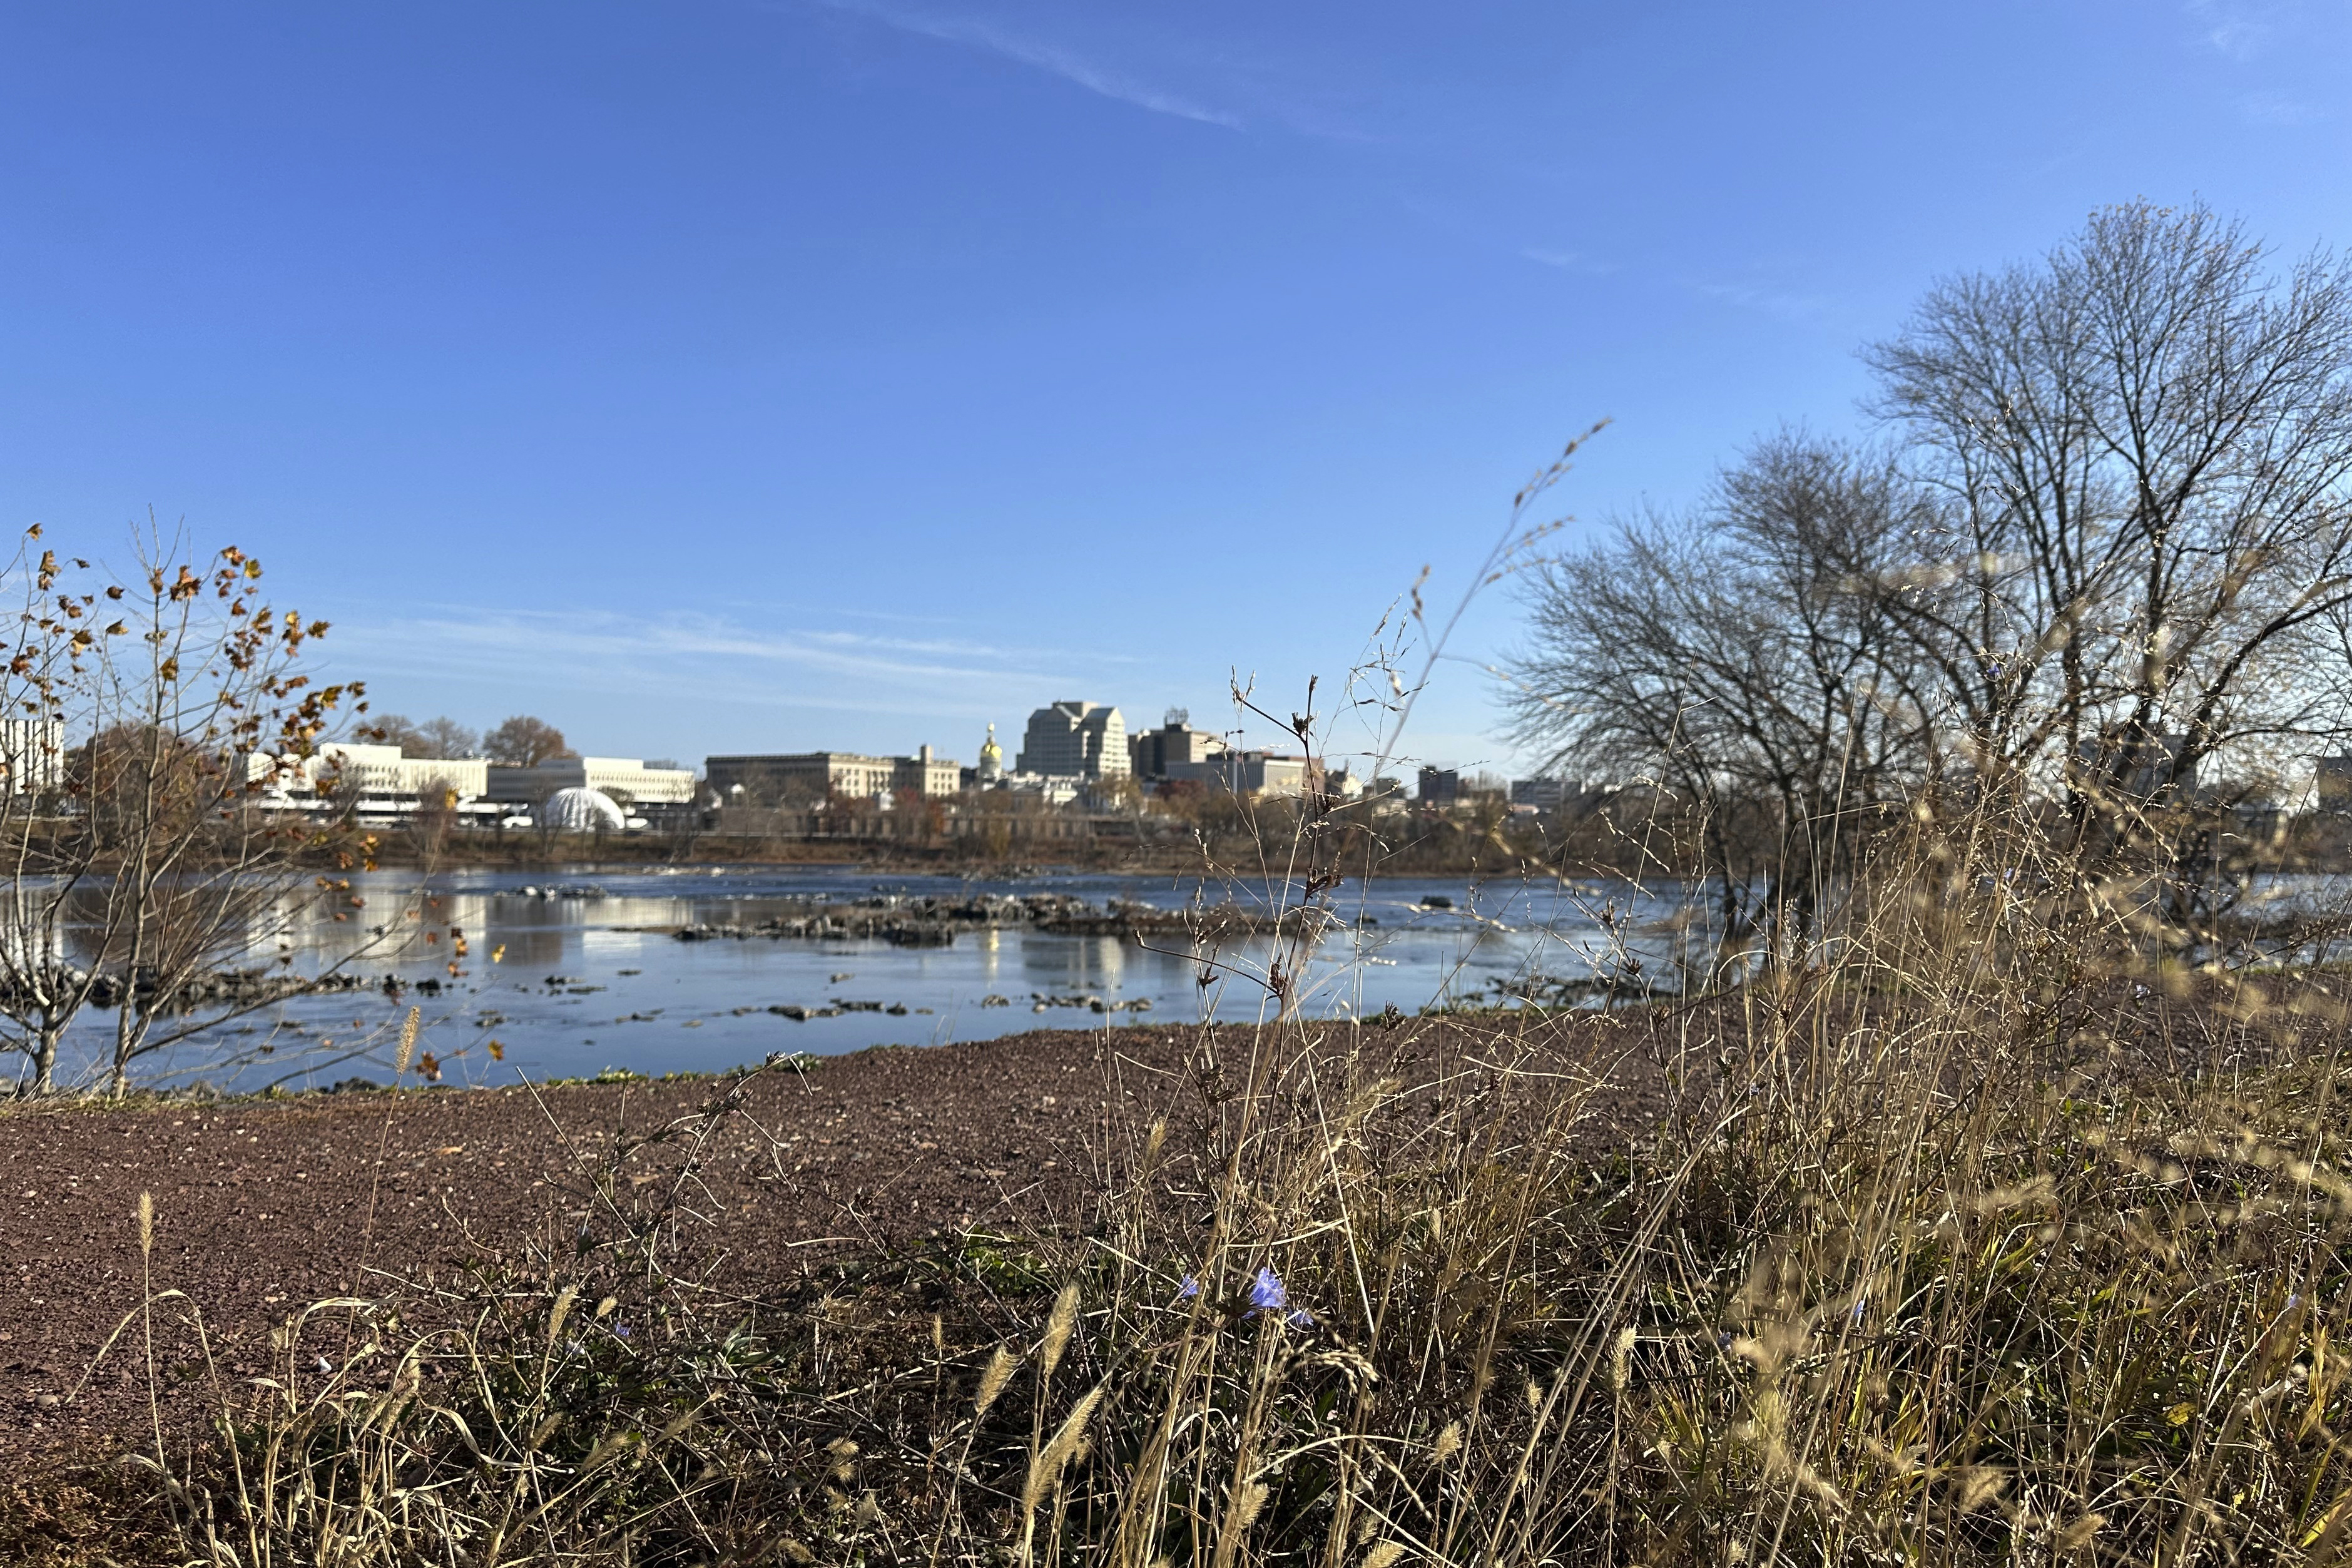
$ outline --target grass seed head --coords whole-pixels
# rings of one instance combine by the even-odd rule
[[[973,1419],[976,1424],[1000,1395],[1017,1364],[1018,1358],[1007,1346],[998,1345],[982,1373],[974,1399]]]
[[[1081,1295],[1076,1284],[1073,1282],[1065,1286],[1057,1295],[1050,1314],[1042,1347],[1042,1380],[1049,1380],[1056,1369],[1076,1323]]]
[[[1026,1516],[1058,1489],[1063,1469],[1083,1440],[1084,1428],[1105,1394],[1105,1385],[1097,1384],[1080,1400],[1031,1467],[1023,1491],[1022,1509]]]
[[[414,1057],[421,1019],[421,1006],[412,1005],[403,1023],[398,1041],[394,1071],[395,1078],[406,1072]]]

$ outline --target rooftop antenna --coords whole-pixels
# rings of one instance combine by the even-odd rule
[[[1166,710],[1164,717],[1166,724],[1170,727],[1189,727],[1190,720],[1189,709],[1182,707],[1171,707]]]

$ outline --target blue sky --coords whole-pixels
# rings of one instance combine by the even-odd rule
[[[336,623],[331,662],[393,709],[484,724],[531,710],[590,751],[696,759],[716,751],[939,748],[969,762],[983,728],[1063,696],[1118,702],[1135,723],[1175,703],[1222,727],[1234,670],[1289,712],[1311,673],[1334,682],[1425,564],[1433,600],[1451,601],[1504,522],[1511,492],[1571,433],[1612,418],[1555,499],[1586,525],[1621,507],[1687,501],[1743,440],[1788,420],[1858,432],[1856,345],[1893,330],[1930,279],[2042,251],[2105,202],[2205,198],[2287,252],[2352,238],[2352,5],[2343,1],[1847,5],[1076,5],[1036,1],[126,5],[0,8],[0,522],[37,522],[112,559],[146,510],[262,555],[282,592]],[[1404,750],[1447,763],[1506,764],[1486,662],[1516,635],[1507,590],[1470,616]]]

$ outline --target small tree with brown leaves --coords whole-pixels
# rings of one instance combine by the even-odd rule
[[[15,643],[0,673],[7,773],[0,796],[0,848],[8,858],[0,891],[0,1019],[36,1092],[55,1087],[63,1037],[87,1006],[113,1009],[109,1079],[120,1093],[139,1059],[317,983],[295,973],[227,989],[225,998],[196,1006],[201,980],[274,951],[309,901],[342,891],[314,884],[305,857],[333,849],[278,788],[313,756],[317,740],[341,713],[364,711],[358,684],[314,685],[299,665],[326,626],[260,600],[261,563],[232,547],[197,568],[174,540],[146,534],[139,569],[125,581],[39,546],[37,528],[23,542],[15,579],[25,586]]]
[[[358,684],[315,686],[301,668],[305,646],[326,634],[328,623],[275,608],[260,598],[261,563],[231,546],[198,571],[150,536],[138,586],[126,595],[125,633],[92,650],[95,701],[110,722],[97,732],[112,746],[93,746],[91,826],[100,833],[120,910],[103,959],[117,976],[110,1078],[115,1093],[126,1089],[133,1063],[222,1022],[222,1009],[191,1009],[189,997],[196,981],[272,950],[318,889],[303,861],[310,828],[298,813],[270,808],[269,789],[313,757],[318,739],[345,709],[364,710]],[[266,1004],[250,996],[227,1005],[232,1013]],[[278,991],[301,988],[292,976]]]

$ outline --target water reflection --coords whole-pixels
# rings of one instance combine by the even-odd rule
[[[1206,956],[1169,944],[1016,928],[962,933],[950,947],[902,948],[877,939],[677,941],[682,925],[755,926],[808,898],[1062,892],[1099,903],[1117,898],[1170,910],[1229,899],[1266,910],[1280,906],[1276,889],[1167,878],[1048,877],[1013,883],[871,874],[850,868],[576,873],[551,887],[543,875],[472,871],[439,877],[423,889],[413,873],[353,875],[347,921],[322,907],[299,913],[287,931],[289,956],[305,970],[346,960],[379,989],[291,1001],[184,1052],[165,1070],[255,1085],[282,1077],[293,1085],[380,1070],[332,1058],[384,1037],[411,1001],[425,1008],[425,1045],[452,1081],[592,1074],[611,1067],[646,1073],[719,1069],[784,1049],[833,1053],[879,1044],[922,1045],[1046,1026],[1119,1027],[1133,1023],[1254,1018],[1268,1009],[1260,975],[1271,951],[1268,938],[1244,939],[1213,956],[1212,984],[1199,984]],[[1307,1011],[1324,1016],[1493,997],[1549,980],[1583,978],[1635,954],[1662,966],[1676,890],[1433,879],[1342,887],[1332,902],[1349,925],[1323,942],[1300,990]],[[868,1005],[796,1022],[781,1009],[823,1010],[850,1003]],[[225,1075],[215,1058],[233,1047],[255,1059]],[[1106,1012],[1052,1001],[1099,997]]]

